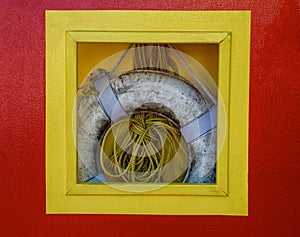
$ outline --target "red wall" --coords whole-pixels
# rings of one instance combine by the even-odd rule
[[[56,1],[0,0],[0,124],[0,162],[1,166],[0,177],[0,236],[168,236],[300,236],[299,219],[300,184],[299,179],[299,122],[297,113],[299,109],[300,53],[300,8],[298,0],[210,0],[153,0],[148,3],[144,0],[131,1],[111,0],[62,0]],[[249,217],[189,216],[158,216],[82,215],[45,215],[45,67],[45,9],[149,9],[172,10],[199,10],[248,9],[252,10],[250,99],[249,186]]]

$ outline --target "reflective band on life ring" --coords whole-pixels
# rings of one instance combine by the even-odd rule
[[[127,114],[123,109],[111,87],[108,74],[106,74],[106,75],[95,81],[95,89],[99,92],[98,99],[98,100],[101,104],[108,117],[114,122],[118,121],[121,117],[125,117]]]
[[[191,143],[192,142],[198,138],[206,134],[211,131],[211,130],[217,126],[217,114],[218,116],[217,109],[217,105],[214,105],[209,111],[195,119],[191,122],[181,127],[181,132],[183,135],[187,143]]]

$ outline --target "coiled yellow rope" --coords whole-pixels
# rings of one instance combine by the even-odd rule
[[[132,114],[129,119],[129,130],[128,127],[128,118],[119,121],[112,125],[106,133],[102,143],[102,149],[100,153],[100,164],[101,168],[108,180],[127,182],[164,182],[168,175],[164,170],[164,166],[170,162],[177,152],[181,152],[184,156],[188,156],[187,147],[180,146],[181,133],[175,123],[168,119],[153,113],[140,113],[138,114]],[[178,169],[180,165],[175,162],[174,169]],[[183,178],[182,176],[174,181],[181,182]]]

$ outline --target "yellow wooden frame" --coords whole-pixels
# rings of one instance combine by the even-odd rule
[[[250,11],[47,11],[46,16],[46,189],[46,213],[93,213],[134,214],[227,215],[247,215],[248,209],[248,185],[247,181],[248,173],[248,95],[249,79]],[[76,179],[77,175],[76,148],[73,137],[72,126],[72,112],[77,90],[77,46],[78,42],[127,43],[133,42],[162,43],[211,43],[219,45],[219,70],[218,87],[223,99],[226,111],[225,115],[219,115],[218,119],[226,123],[225,140],[224,146],[218,151],[217,174],[216,184],[189,184],[169,185],[151,192],[130,193],[114,189],[104,184],[77,184]]]

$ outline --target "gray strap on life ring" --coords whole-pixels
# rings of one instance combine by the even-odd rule
[[[182,127],[181,128],[181,132],[187,143],[191,143],[192,142],[198,138],[206,134],[211,131],[211,130],[217,126],[217,119],[218,115],[217,110],[217,105],[214,105],[209,111],[203,114],[197,118]]]
[[[123,109],[116,96],[110,84],[109,76],[106,72],[105,76],[101,75],[101,78],[98,78],[95,82],[95,89],[99,92],[98,99],[99,103],[101,104],[104,111],[107,115],[112,121],[112,122],[116,122],[118,120],[122,117],[126,116],[127,114]]]
[[[125,112],[116,96],[110,84],[109,76],[106,72],[105,76],[101,75],[101,78],[95,81],[95,89],[99,92],[98,99],[99,103],[101,104],[103,109],[109,118],[114,122],[115,122],[121,118],[129,115]],[[197,118],[182,127],[181,128],[181,132],[186,142],[190,143],[209,132],[217,126],[217,105],[214,105],[209,111],[203,114]]]

